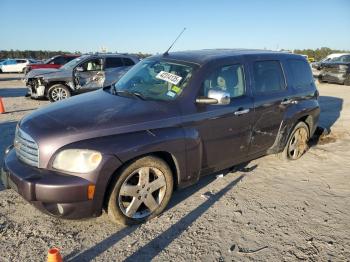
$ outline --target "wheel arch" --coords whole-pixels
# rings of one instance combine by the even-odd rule
[[[103,208],[107,208],[106,204],[107,205],[109,197],[113,189],[114,182],[122,171],[124,170],[128,165],[137,160],[145,157],[152,156],[156,157],[162,160],[168,165],[172,172],[173,180],[174,184],[174,188],[175,190],[178,186],[180,181],[180,170],[178,162],[175,156],[169,152],[165,151],[155,151],[153,152],[149,152],[145,154],[137,156],[128,160],[116,169],[110,177],[106,185],[106,188],[104,193],[103,204]]]
[[[315,129],[315,122],[312,114],[306,114],[290,119],[286,119],[282,121],[275,141],[272,147],[269,148],[267,153],[269,154],[273,154],[281,152],[284,148],[292,131],[296,125],[300,122],[304,122],[307,126],[309,130],[309,137],[311,137]]]

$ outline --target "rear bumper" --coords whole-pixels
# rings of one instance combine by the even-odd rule
[[[94,198],[91,200],[88,199],[88,186],[94,183],[78,176],[69,175],[46,169],[40,169],[24,164],[16,157],[15,150],[11,150],[5,157],[3,167],[1,171],[1,180],[5,187],[13,189],[25,199],[40,210],[50,215],[70,219],[74,219],[97,216],[101,214],[104,194],[106,188],[106,184],[100,183],[96,186]]]

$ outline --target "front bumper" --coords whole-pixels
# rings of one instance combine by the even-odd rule
[[[28,88],[28,95],[29,93],[31,97],[36,98],[40,98],[45,97],[45,92],[46,88],[45,84],[41,82],[34,78],[30,78],[25,80],[26,85]]]
[[[97,216],[101,214],[104,194],[107,185],[99,182],[96,186],[94,199],[88,200],[88,186],[94,183],[78,176],[69,175],[54,171],[45,169],[39,169],[25,164],[18,160],[15,152],[12,148],[5,157],[3,167],[1,171],[1,178],[2,182],[6,188],[11,188],[21,195],[24,199],[32,204],[40,210],[50,215],[70,219],[74,219]]]

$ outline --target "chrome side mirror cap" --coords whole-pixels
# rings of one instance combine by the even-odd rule
[[[196,103],[203,104],[211,104],[222,105],[226,105],[230,104],[230,94],[227,92],[220,90],[214,89],[212,89],[208,91],[208,93],[207,97],[203,97],[199,98],[196,99]]]

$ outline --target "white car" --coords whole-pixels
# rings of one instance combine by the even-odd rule
[[[3,61],[0,65],[0,72],[24,72],[25,69],[27,65],[34,62],[34,59],[33,61],[29,59],[10,59]]]

